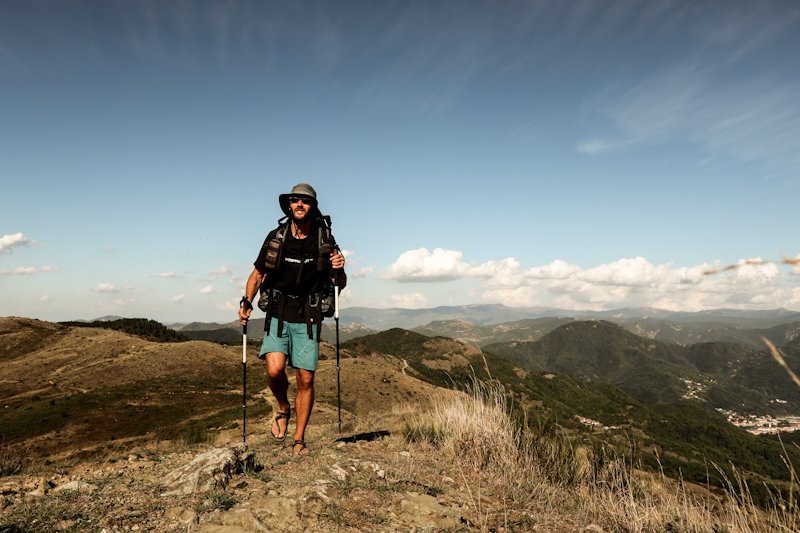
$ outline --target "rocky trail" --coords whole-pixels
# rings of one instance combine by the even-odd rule
[[[253,421],[247,444],[241,443],[241,431],[231,430],[220,436],[215,446],[201,445],[190,449],[167,451],[147,449],[67,466],[51,465],[37,472],[0,478],[0,531],[88,531],[104,533],[136,531],[208,533],[370,531],[378,532],[499,531],[576,531],[582,528],[561,518],[549,520],[545,513],[533,515],[506,502],[480,495],[480,475],[461,471],[456,465],[439,462],[434,449],[407,444],[400,433],[399,414],[382,417],[372,431],[351,432],[340,438],[335,421],[335,409],[323,405],[317,416],[323,423],[310,426],[307,441],[313,453],[306,457],[292,457],[289,441],[278,445],[268,438],[269,419]]]

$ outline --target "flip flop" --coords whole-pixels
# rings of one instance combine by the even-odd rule
[[[278,437],[270,428],[270,435],[272,439],[276,442],[284,442],[286,438],[288,431],[288,424],[291,414],[291,408],[289,408],[287,412],[283,412],[277,411],[274,420],[276,424],[278,431],[280,431],[280,426],[278,421],[282,419],[286,419],[286,427],[284,431],[284,435],[282,437]]]
[[[304,455],[309,455],[300,453],[304,450],[308,450],[306,443],[302,440],[294,440],[292,444],[293,454],[297,456]],[[302,447],[299,449],[297,454],[294,454],[294,447],[298,445]]]

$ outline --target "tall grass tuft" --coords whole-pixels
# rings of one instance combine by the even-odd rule
[[[11,449],[3,444],[0,448],[0,477],[9,476],[21,473],[24,470],[26,462],[26,454],[17,449]]]
[[[774,491],[770,508],[765,510],[755,505],[743,476],[737,472],[735,482],[728,482],[727,496],[718,496],[698,486],[639,470],[631,459],[635,454],[619,455],[605,444],[599,443],[592,448],[581,447],[543,420],[529,420],[513,411],[500,385],[475,381],[464,391],[453,391],[437,402],[428,414],[418,415],[406,423],[403,434],[408,441],[435,447],[437,452],[463,472],[477,472],[481,479],[462,477],[471,493],[485,491],[514,502],[516,506],[527,510],[546,509],[569,515],[586,524],[598,524],[606,531],[623,531],[627,533],[683,532],[690,533],[780,533],[800,531],[800,514],[796,500],[784,500],[778,491]],[[481,483],[476,492],[469,483]]]
[[[548,483],[571,484],[578,482],[584,474],[577,450],[568,440],[559,437],[541,420],[531,421],[512,412],[507,397],[499,386],[476,381],[463,392],[451,391],[446,399],[436,402],[428,414],[419,416],[406,423],[403,435],[411,442],[426,442],[435,446],[450,457],[456,458],[467,467],[486,474],[486,478],[492,480],[496,494],[522,503],[535,498]]]

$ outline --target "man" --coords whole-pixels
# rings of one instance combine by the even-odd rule
[[[266,360],[270,388],[280,407],[272,423],[271,436],[276,441],[283,442],[287,436],[291,409],[287,396],[288,382],[285,370],[287,363],[296,369],[297,393],[295,404],[296,426],[292,448],[294,455],[309,455],[304,434],[314,403],[314,377],[318,361],[322,315],[321,294],[326,283],[335,283],[341,290],[345,287],[347,279],[343,269],[345,261],[317,206],[316,192],[310,185],[302,183],[295,186],[291,193],[279,195],[279,204],[288,221],[269,233],[254,264],[255,268],[249,278],[239,312],[240,323],[246,324],[252,311],[252,301],[262,284],[262,302],[267,297],[263,308],[266,312],[265,333],[259,357]]]

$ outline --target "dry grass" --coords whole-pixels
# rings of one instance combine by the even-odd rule
[[[22,472],[26,464],[26,452],[20,449],[10,449],[4,445],[0,445],[0,477],[15,475]]]
[[[727,497],[719,497],[699,487],[670,479],[665,476],[643,472],[606,449],[586,450],[578,447],[563,435],[544,429],[545,424],[524,423],[512,415],[502,390],[497,386],[476,382],[466,394],[455,392],[437,402],[430,413],[416,416],[406,426],[404,432],[408,440],[437,447],[438,452],[457,465],[467,486],[473,485],[472,493],[480,492],[512,501],[518,509],[532,512],[546,510],[559,515],[571,517],[579,523],[599,524],[605,531],[620,531],[628,533],[676,532],[779,533],[799,530],[800,518],[797,503],[774,496],[770,510],[765,511],[754,504],[745,481],[739,474],[728,484]],[[476,472],[478,476],[468,476],[466,472]]]
[[[450,457],[458,459],[459,463],[469,471],[482,472],[483,478],[491,480],[492,491],[497,497],[507,498],[522,504],[530,503],[551,492],[552,485],[572,486],[587,476],[586,462],[580,460],[580,452],[571,442],[550,432],[545,424],[531,422],[514,416],[503,391],[499,387],[475,381],[466,394],[454,391],[437,402],[429,413],[414,418],[404,430],[407,439],[417,442],[428,442],[438,447]]]

